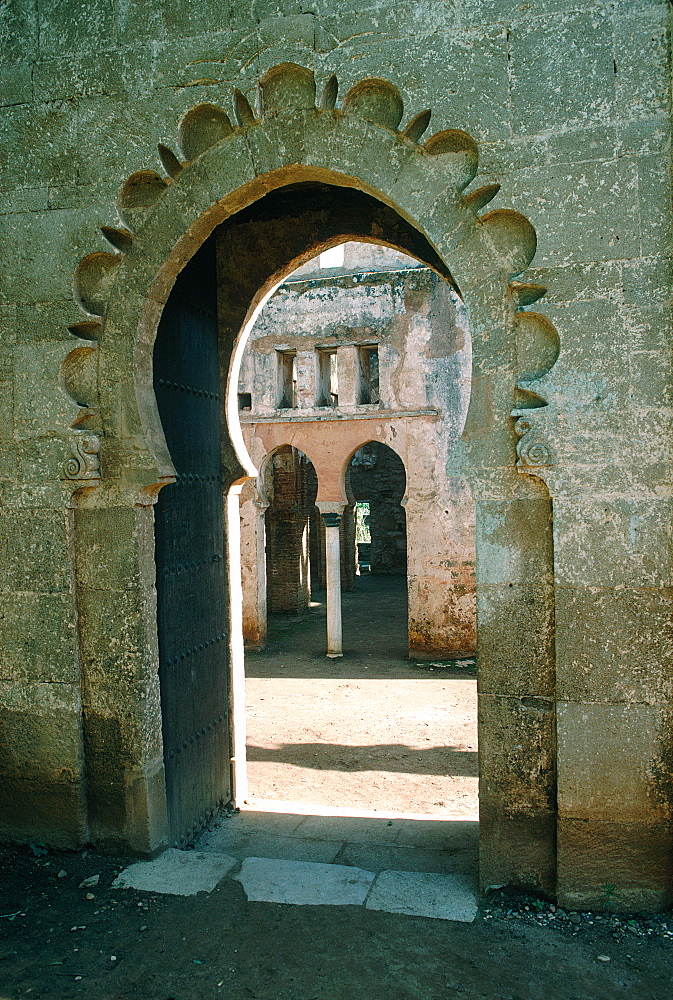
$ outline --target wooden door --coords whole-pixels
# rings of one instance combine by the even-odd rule
[[[177,472],[177,481],[161,489],[155,510],[155,522],[160,686],[170,839],[172,846],[183,846],[231,796],[228,677],[228,611],[223,514],[223,481],[221,459],[221,425],[222,403],[220,398],[215,247],[211,238],[183,270],[164,309],[154,350],[154,388],[167,444]]]

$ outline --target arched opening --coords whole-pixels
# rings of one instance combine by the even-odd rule
[[[238,577],[238,498],[244,478],[255,474],[240,434],[236,386],[242,346],[257,311],[279,280],[304,260],[345,240],[361,239],[405,250],[451,281],[442,259],[450,261],[466,296],[475,335],[474,378],[469,415],[459,446],[447,459],[447,476],[467,479],[476,499],[480,574],[480,638],[488,640],[482,666],[480,725],[486,735],[482,765],[482,882],[518,880],[547,887],[553,885],[555,858],[555,799],[553,589],[549,496],[536,478],[516,475],[554,462],[540,435],[544,430],[544,387],[537,383],[558,355],[558,337],[544,317],[517,313],[545,293],[540,286],[511,282],[531,263],[536,239],[529,221],[509,209],[478,214],[499,189],[495,184],[463,195],[477,171],[476,143],[462,131],[448,130],[419,143],[430,114],[417,115],[403,132],[396,131],[402,104],[393,86],[370,80],[347,95],[342,110],[334,111],[335,83],[329,80],[321,108],[315,108],[310,72],[286,65],[267,74],[260,119],[238,95],[236,109],[240,129],[213,134],[203,107],[187,114],[180,132],[187,164],[162,151],[170,182],[146,170],[130,177],[119,195],[120,216],[131,231],[110,231],[109,239],[121,254],[88,254],[76,271],[76,293],[86,311],[98,317],[71,328],[79,337],[97,342],[68,356],[68,377],[74,399],[90,401],[94,411],[80,414],[77,427],[94,429],[97,407],[104,430],[99,442],[80,441],[83,456],[99,446],[104,489],[90,490],[99,462],[83,457],[68,477],[82,482],[74,496],[76,536],[82,538],[113,509],[138,565],[131,589],[138,602],[137,627],[110,658],[128,683],[116,701],[99,687],[100,615],[84,601],[80,605],[84,713],[90,796],[89,821],[96,838],[141,850],[158,849],[166,838],[164,764],[158,730],[154,597],[148,573],[153,497],[178,485],[152,382],[152,349],[161,313],[180,305],[170,297],[177,275],[211,235],[215,238],[220,401],[226,396],[221,449],[222,500],[228,509],[225,599],[231,623],[221,668],[230,666],[235,688],[236,664],[242,662],[240,581]],[[315,461],[320,481],[330,496],[336,486],[345,505],[344,469],[334,467],[328,450]],[[92,558],[84,543],[78,550],[78,587],[85,591]],[[209,806],[184,817],[179,834],[188,838],[203,822]],[[522,635],[514,671],[500,634]],[[117,732],[121,752],[110,763],[105,733]],[[201,754],[203,726],[180,746]],[[377,103],[383,91],[396,102],[394,116]],[[188,357],[175,382],[190,386]],[[233,759],[241,743],[241,733],[229,733]],[[142,681],[134,687],[127,666],[134,662]],[[423,495],[408,496],[406,506],[424,503]],[[281,112],[278,100],[288,100],[294,110]],[[288,83],[302,78],[301,95]],[[278,146],[278,129],[291,141]],[[340,506],[318,496],[317,505]]]
[[[410,511],[418,554],[411,564],[414,600],[409,626],[409,653],[429,659],[474,649],[474,511],[468,489],[457,495],[454,482],[446,484],[445,465],[458,440],[468,407],[470,387],[470,337],[464,305],[450,285],[416,259],[381,245],[351,241],[341,246],[343,256],[338,267],[324,265],[325,253],[301,266],[284,281],[257,314],[241,363],[238,385],[239,412],[245,444],[258,465],[283,437],[315,455],[321,470],[321,502],[331,503],[340,515],[341,591],[350,592],[356,583],[355,502],[347,463],[369,438],[373,453],[357,457],[356,463],[376,464],[375,449],[400,455],[395,498],[389,510],[385,552],[376,555],[380,532],[375,525],[375,574],[404,572],[407,556],[405,538],[406,509]],[[456,636],[460,615],[451,615],[438,593],[454,593],[463,554],[454,552],[456,520],[449,515],[460,506],[472,537],[472,549],[463,582],[472,600],[471,612],[463,611],[462,638]],[[311,569],[313,590],[325,588],[325,526],[316,509],[311,520]],[[259,647],[265,624],[254,622],[264,612],[255,587],[247,587],[246,601],[258,604],[259,616],[245,609],[247,646]],[[255,519],[248,502],[243,536],[253,530]],[[406,492],[403,464],[414,470]]]
[[[389,446],[377,441],[370,441],[359,448],[349,462],[347,473],[347,483],[358,511],[358,524],[361,528],[362,542],[358,538],[357,563],[361,573],[364,568],[372,575],[400,577],[406,579],[407,565],[407,537],[405,512],[402,503],[406,490],[406,473],[403,461]]]
[[[389,648],[392,655],[406,656],[408,647],[407,556],[406,512],[402,502],[406,494],[407,478],[404,462],[394,450],[382,442],[369,441],[356,450],[349,462],[346,472],[347,491],[352,501],[352,517],[355,523],[355,540],[352,548],[344,553],[345,560],[355,568],[353,590],[358,604],[367,604],[369,622],[378,625],[376,641],[380,648]],[[348,635],[348,617],[343,627]],[[352,599],[351,609],[357,606]]]
[[[252,322],[251,306],[285,269],[310,257],[316,251],[352,236],[409,250],[449,279],[445,266],[421,234],[389,208],[363,192],[317,184],[299,184],[269,194],[218,227],[183,269],[163,310],[154,348],[154,388],[168,450],[177,472],[177,481],[161,490],[156,507],[159,655],[159,670],[171,842],[180,844],[188,840],[231,795],[232,784],[223,747],[236,741],[225,730],[232,651],[239,638],[225,626],[231,616],[224,560],[216,558],[224,552],[223,508],[230,485],[241,476],[232,445],[232,408],[238,423],[237,367],[240,362],[242,328]],[[328,476],[317,475],[323,488],[329,488],[328,478],[343,492],[341,468],[332,468]],[[223,433],[225,408],[228,415],[229,434]],[[233,344],[239,341],[238,352],[230,362]],[[213,755],[225,765],[211,767]]]
[[[287,445],[278,448],[267,458],[260,476],[263,483],[263,492],[268,505],[265,514],[266,556],[266,594],[267,614],[286,614],[297,615],[307,611],[310,605],[311,585],[311,566],[309,546],[309,528],[317,491],[317,481],[314,468],[307,456],[297,448]]]

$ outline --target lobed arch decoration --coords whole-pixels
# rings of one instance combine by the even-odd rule
[[[466,477],[477,502],[481,637],[486,637],[480,668],[483,706],[481,721],[482,773],[481,884],[515,881],[552,891],[555,874],[555,768],[553,690],[553,570],[550,499],[540,477],[554,456],[544,434],[549,410],[542,385],[559,352],[558,334],[544,315],[522,311],[543,296],[545,288],[519,279],[536,254],[535,230],[525,217],[507,208],[479,214],[498,193],[499,184],[467,192],[478,168],[478,144],[460,128],[443,129],[422,143],[432,113],[422,110],[401,127],[405,109],[397,87],[384,79],[364,79],[350,89],[337,108],[338,80],[330,76],[317,103],[313,72],[287,62],[269,70],[258,83],[258,107],[234,90],[234,122],[223,108],[205,103],[186,112],[178,127],[179,156],[163,144],[158,149],[165,176],[149,169],[135,172],[122,184],[116,205],[122,226],[101,228],[113,250],[90,253],[77,265],[74,293],[87,318],[69,328],[80,341],[62,364],[62,385],[81,409],[73,425],[72,453],[62,473],[73,494],[90,831],[92,838],[116,848],[151,853],[166,843],[166,814],[157,672],[156,621],[153,609],[152,505],[162,487],[176,479],[159,414],[153,387],[152,353],[158,325],[178,275],[212,233],[225,223],[230,257],[254,235],[260,259],[257,271],[244,277],[230,264],[222,326],[223,462],[232,488],[256,474],[241,437],[236,404],[237,370],[247,334],[259,309],[281,279],[306,259],[349,236],[390,245],[422,260],[455,285],[467,306],[473,341],[472,393],[465,430],[447,465],[447,474]],[[92,577],[114,594],[123,590],[136,615],[113,653],[105,644],[104,617],[88,597]],[[265,214],[267,202],[299,216],[305,192],[315,193],[317,209],[284,247],[273,241],[274,212]],[[511,670],[510,653],[498,647],[497,632],[504,625],[522,636],[523,669]],[[547,587],[543,601],[525,598],[532,578]],[[120,752],[110,761],[108,736],[113,730]],[[133,555],[120,567],[114,551],[124,546]],[[329,215],[327,201],[344,209]],[[489,554],[499,550],[495,568]]]
[[[101,227],[104,236],[115,249],[87,254],[77,267],[74,279],[75,297],[88,318],[69,329],[86,343],[67,356],[62,372],[65,389],[83,409],[73,424],[87,442],[77,452],[94,455],[92,437],[100,432],[103,463],[108,439],[126,442],[128,455],[135,453],[140,488],[171,479],[172,467],[148,387],[151,347],[161,310],[179,271],[218,224],[269,192],[301,178],[364,190],[391,207],[425,234],[440,260],[451,261],[451,272],[468,308],[475,334],[492,326],[487,298],[511,319],[521,369],[517,372],[522,410],[545,404],[536,383],[552,366],[558,354],[558,335],[545,315],[519,312],[545,294],[544,287],[510,281],[528,268],[536,249],[535,231],[524,215],[505,209],[477,214],[500,191],[497,184],[463,195],[478,171],[478,145],[460,129],[445,129],[419,144],[432,116],[429,110],[416,115],[398,132],[403,113],[402,99],[394,85],[384,80],[366,79],[352,87],[336,110],[337,80],[333,75],[327,82],[318,108],[312,71],[288,63],[272,68],[259,83],[260,107],[257,114],[239,91],[234,91],[236,128],[225,111],[207,103],[188,111],[179,124],[178,139],[184,162],[163,144],[158,150],[168,178],[148,169],[132,174],[121,187],[116,206],[123,228]],[[249,312],[256,312],[270,288],[263,289]],[[92,478],[91,459],[82,463],[87,480]],[[79,481],[70,466],[65,478]]]

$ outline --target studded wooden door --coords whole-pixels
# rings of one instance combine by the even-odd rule
[[[211,815],[230,799],[231,781],[229,728],[227,642],[227,603],[221,455],[221,405],[219,373],[215,246],[211,238],[180,274],[162,316],[154,351],[154,388],[167,444],[177,472],[177,481],[161,489],[155,510],[159,667],[170,840],[175,847],[188,843]]]

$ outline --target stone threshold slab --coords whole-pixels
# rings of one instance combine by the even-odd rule
[[[279,859],[250,857],[240,861],[225,854],[193,852],[169,849],[153,861],[135,863],[127,867],[113,882],[113,888],[127,888],[167,895],[192,895],[202,891],[211,893],[226,876],[240,883],[249,901],[301,905],[361,906],[373,910],[452,921],[471,922],[476,918],[478,904],[476,892],[467,880],[457,875],[395,871],[372,872],[349,866]]]

